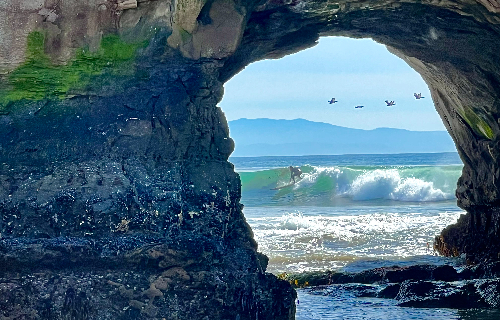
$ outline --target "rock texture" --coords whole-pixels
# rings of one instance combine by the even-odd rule
[[[499,262],[466,267],[458,272],[454,267],[447,265],[420,265],[405,267],[385,267],[363,271],[358,273],[314,272],[295,275],[291,274],[283,274],[279,276],[288,281],[294,286],[304,288],[305,293],[327,295],[339,301],[345,300],[345,296],[362,297],[374,297],[395,300],[399,307],[429,308],[473,309],[496,313],[500,305],[499,296]],[[365,301],[359,303],[369,303]]]
[[[436,248],[446,256],[466,253],[471,262],[499,258],[500,198],[499,126],[500,68],[500,4],[496,1],[409,1],[202,0],[0,0],[0,279],[4,319],[292,319],[295,294],[289,284],[265,273],[267,259],[257,252],[257,246],[241,212],[239,179],[228,159],[233,147],[222,111],[216,106],[222,97],[223,83],[254,60],[280,57],[314,45],[320,36],[370,37],[385,45],[419,72],[430,87],[435,104],[465,164],[457,189],[458,204],[468,212],[456,225],[448,227],[436,240]]]
[[[63,1],[39,3],[39,8],[30,2],[4,1],[5,10],[30,22],[16,29],[9,19],[1,24],[6,37],[23,34],[1,61],[6,73],[0,88],[1,115],[0,182],[0,319],[292,319],[295,312],[295,292],[288,284],[265,272],[268,259],[257,252],[257,246],[241,212],[239,178],[227,160],[233,148],[224,115],[216,106],[224,91],[217,72],[224,63],[218,59],[234,44],[232,29],[227,43],[211,46],[201,42],[204,51],[194,59],[191,55],[198,46],[180,45],[169,47],[173,27],[186,19],[195,24],[200,10],[190,17],[178,10],[194,5],[160,1],[136,3],[136,8],[128,2]],[[222,1],[213,4],[207,15],[213,19],[233,8],[236,4]]]

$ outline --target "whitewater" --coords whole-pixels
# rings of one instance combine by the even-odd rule
[[[268,272],[276,274],[323,270],[335,270],[353,272],[385,266],[424,264],[448,264],[460,266],[464,259],[439,257],[432,246],[435,237],[447,226],[455,222],[464,211],[457,207],[455,195],[456,184],[463,167],[457,153],[435,153],[430,154],[356,155],[285,157],[252,157],[230,158],[241,178],[243,212],[252,229],[260,251],[269,257]],[[313,295],[304,290],[298,290],[300,302],[297,309],[297,320],[312,319],[465,319],[469,316],[455,310],[441,309],[428,310],[396,307],[391,301],[380,299],[357,298],[342,294],[326,297]],[[290,184],[290,165],[301,168],[303,179],[292,185],[276,191],[271,189]],[[473,319],[490,319],[476,314]],[[363,304],[363,318],[358,312]]]
[[[251,206],[274,205],[310,205],[333,206],[354,204],[358,201],[377,200],[388,200],[410,202],[428,202],[448,200],[453,200],[456,183],[462,169],[461,165],[443,166],[353,166],[320,166],[302,165],[303,178],[292,186],[280,189],[278,193],[269,191],[274,188],[289,185],[290,173],[288,167],[246,172],[240,172],[242,183],[243,198]]]

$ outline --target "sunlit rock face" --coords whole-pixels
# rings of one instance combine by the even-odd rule
[[[251,62],[267,58],[277,58],[314,45],[320,36],[370,37],[383,44],[419,72],[430,87],[435,104],[465,164],[457,189],[458,204],[469,212],[454,226],[448,227],[436,241],[437,249],[450,256],[466,252],[471,261],[498,257],[500,221],[498,184],[500,177],[498,135],[500,67],[500,3],[493,1],[342,1],[122,0],[98,1],[54,0],[38,1],[0,0],[0,211],[0,291],[2,316],[53,319],[293,319],[295,294],[290,286],[265,272],[267,258],[257,253],[257,246],[241,212],[239,178],[227,160],[233,149],[224,115],[217,106],[223,94],[223,83]]]

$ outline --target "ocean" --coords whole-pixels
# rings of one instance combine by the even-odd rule
[[[457,153],[416,154],[354,155],[268,157],[230,157],[241,179],[243,212],[252,229],[260,251],[269,257],[268,272],[276,274],[323,270],[335,270],[353,272],[385,266],[423,264],[450,264],[459,267],[464,259],[439,257],[432,249],[433,238],[445,227],[455,222],[464,211],[457,207],[455,195],[456,184],[463,166]],[[318,319],[498,319],[500,314],[480,311],[460,311],[449,309],[423,309],[398,307],[393,300],[373,298],[358,298],[337,288],[334,295],[305,289],[298,289],[297,320]],[[303,173],[301,180],[290,186],[290,166],[300,167]],[[278,190],[272,190],[282,186],[286,186]]]

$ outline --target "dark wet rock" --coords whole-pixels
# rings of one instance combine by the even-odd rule
[[[373,297],[389,299],[395,299],[398,305],[402,307],[429,308],[446,308],[459,309],[482,308],[497,308],[500,300],[498,298],[498,280],[462,281],[455,282],[433,281],[416,281],[406,280],[401,283],[384,285],[385,284],[378,284],[372,285],[355,283],[341,284],[336,284],[325,286],[311,287],[304,289],[308,294],[322,295],[326,295],[341,299],[348,297]]]
[[[10,315],[45,313],[47,319],[76,319],[80,316],[90,319],[164,318],[169,319],[253,319],[291,319],[295,311],[295,293],[289,284],[265,272],[268,260],[257,252],[257,245],[241,211],[239,178],[227,159],[233,147],[222,112],[215,105],[222,84],[203,82],[204,88],[215,92],[204,100],[194,98],[203,78],[200,68],[185,67],[163,75],[162,84],[167,87],[140,90],[133,88],[127,93],[111,97],[80,97],[59,101],[48,101],[37,113],[40,121],[32,123],[34,115],[22,110],[23,102],[13,104],[22,111],[10,114],[12,121],[0,128],[2,138],[0,177],[0,283],[12,286],[11,279],[19,275],[23,280],[14,283],[13,297],[5,300],[0,308]],[[55,272],[63,278],[48,286]],[[175,79],[184,75],[186,83]],[[61,114],[61,110],[72,110],[67,114]],[[126,277],[133,274],[138,278]]]
[[[395,298],[400,306],[411,307],[434,308],[454,308],[459,309],[474,308],[489,307],[476,291],[473,283],[468,282],[456,284],[452,284],[445,282],[413,281],[404,281],[401,285],[398,295]]]
[[[480,280],[475,283],[476,291],[487,304],[489,307],[496,308],[500,308],[500,279],[483,279],[485,280]]]
[[[398,283],[402,282],[406,280],[419,280],[452,281],[459,280],[458,274],[455,268],[451,266],[447,265],[440,266],[430,265],[414,265],[416,266],[403,267],[381,268],[381,269],[384,274],[383,280],[393,283]]]
[[[352,292],[353,295],[357,297],[375,297],[378,295],[379,289],[377,286],[368,285],[364,284],[344,284],[346,285],[342,285],[342,289],[348,291]]]
[[[436,281],[444,281],[448,282],[455,281],[460,279],[460,277],[456,269],[453,267],[449,265],[442,265],[444,266],[439,266],[432,270],[432,279]]]
[[[352,282],[363,283],[374,283],[384,281],[388,270],[392,270],[392,268],[387,268],[383,267],[385,268],[379,268],[358,272],[360,273],[355,273],[351,275],[352,281]]]
[[[414,266],[399,268],[388,269],[385,276],[388,282],[402,282],[406,280],[430,280],[432,276],[432,270],[436,266],[422,265],[418,265]]]
[[[310,286],[317,286],[334,284],[357,283],[364,284],[387,283],[400,283],[404,281],[411,280],[415,281],[420,280],[449,281],[455,281],[461,279],[455,268],[448,265],[416,265],[401,267],[397,266],[376,268],[353,273],[330,271],[324,271],[306,272],[297,274],[289,273],[291,274],[284,273],[279,276],[297,287],[305,286],[306,282]]]
[[[496,278],[500,277],[500,262],[487,262],[476,265],[472,265],[465,268],[459,273],[460,279],[467,279],[490,278]]]
[[[460,279],[466,280],[470,280],[475,278],[479,278],[472,268],[468,267],[470,268],[462,268],[464,269],[457,273],[459,274]]]
[[[399,283],[408,280],[433,280],[454,281],[460,279],[456,270],[454,267],[447,265],[440,266],[432,265],[416,265],[412,266],[399,267],[397,266],[389,267],[383,267],[364,271],[357,273],[351,274],[352,282],[365,283],[387,282],[394,283]]]
[[[498,308],[500,305],[500,281],[497,279],[480,279],[478,280],[469,280],[449,283],[445,282],[413,281],[406,281],[402,283],[398,294],[395,299],[398,300],[399,306],[434,308],[454,308],[458,309],[477,308]]]
[[[487,277],[496,272],[497,266],[496,262],[482,265],[465,267],[459,274],[454,267],[447,265],[438,266],[432,265],[418,265],[406,267],[387,267],[368,270],[356,273],[326,272],[305,273],[296,275],[286,274],[286,280],[298,287],[306,287],[309,293],[335,296],[348,295],[356,297],[374,297],[397,300],[398,305],[406,307],[431,308],[452,308],[456,309],[479,308],[497,308],[500,304],[500,279]],[[467,274],[469,278],[465,279],[463,274]]]
[[[116,243],[98,242],[88,246],[90,252],[82,252],[80,256],[69,253],[82,246],[64,248],[69,241],[61,238],[59,243],[35,243],[42,247],[50,247],[50,251],[39,249],[40,253],[55,252],[54,257],[40,256],[39,265],[29,265],[17,258],[16,252],[10,252],[11,261],[2,261],[2,266],[9,266],[11,270],[0,272],[0,293],[4,299],[0,303],[0,310],[13,314],[17,312],[16,305],[23,305],[24,312],[38,312],[42,309],[54,315],[54,319],[75,319],[86,314],[85,319],[126,319],[134,316],[147,318],[162,314],[186,313],[200,319],[205,317],[232,318],[250,311],[254,314],[273,313],[275,317],[289,319],[288,309],[283,307],[293,303],[294,293],[288,284],[269,274],[250,272],[241,266],[249,266],[248,253],[237,248],[232,249],[223,244],[215,249],[208,238],[191,238],[192,246],[170,243],[165,239],[123,239]],[[282,304],[265,306],[269,296],[278,297]],[[258,283],[267,285],[257,292],[254,288]],[[19,244],[19,248],[25,248],[26,244]],[[113,251],[104,252],[106,247]],[[207,304],[216,308],[206,308]],[[24,254],[33,254],[24,250]],[[51,261],[51,265],[42,265]]]
[[[293,286],[297,288],[302,287],[312,286],[313,287],[317,286],[321,286],[333,284],[346,283],[352,282],[352,275],[340,272],[330,271],[315,271],[311,272],[306,272],[297,274],[291,273],[281,273],[278,277],[288,282]]]
[[[71,272],[37,273],[30,276],[16,276],[16,274],[7,274],[8,280],[4,277],[0,278],[0,292],[2,296],[0,303],[0,310],[7,316],[33,315],[42,312],[50,319],[122,319],[155,317],[159,314],[181,314],[186,311],[198,320],[206,317],[235,318],[234,309],[245,310],[260,313],[256,306],[266,299],[266,294],[241,289],[245,287],[245,281],[258,281],[259,279],[225,277],[228,271],[219,270],[219,278],[213,278],[213,275],[193,268],[188,268],[183,271],[167,269],[163,272],[140,272],[134,269],[126,270],[114,268],[114,271],[106,270],[95,270],[91,273],[75,270]],[[285,302],[288,288],[268,276],[268,287],[264,288],[266,292],[280,297]],[[231,282],[238,284],[239,289],[235,291],[231,289]],[[235,296],[239,298],[238,305],[234,305],[230,302]],[[219,305],[217,309],[206,309],[207,304],[214,306]],[[208,288],[213,293],[209,296],[203,294]],[[223,298],[228,304],[220,303]],[[186,304],[190,301],[196,305]],[[278,318],[286,316],[277,314]],[[279,304],[273,307],[280,308]],[[22,311],[18,306],[23,306]]]

